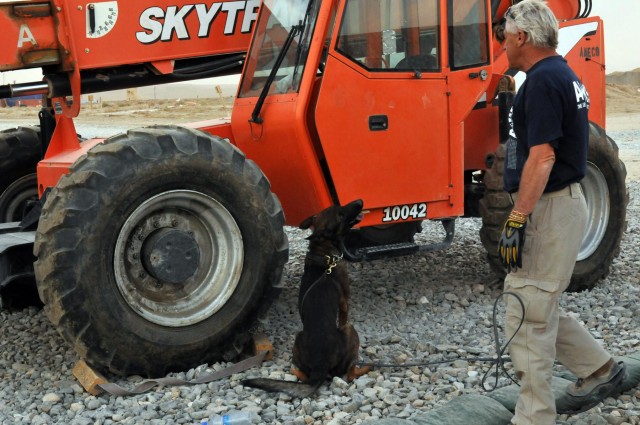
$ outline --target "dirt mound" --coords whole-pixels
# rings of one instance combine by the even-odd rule
[[[624,113],[635,113],[640,112],[640,86],[625,85],[617,84],[607,84],[606,90],[607,110],[607,114]]]
[[[616,72],[606,75],[606,82],[610,84],[628,85],[632,86],[636,86],[640,87],[640,68],[630,71],[622,72]]]
[[[220,98],[181,99],[133,100],[125,101],[121,100],[103,101],[98,104],[83,104],[77,123],[104,123],[110,120],[117,120],[138,125],[147,125],[163,123],[175,124],[227,117],[231,115],[234,99],[230,97]],[[0,108],[2,115],[1,119],[32,119],[37,122],[39,107],[14,107],[12,108]]]

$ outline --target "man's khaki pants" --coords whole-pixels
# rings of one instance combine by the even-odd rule
[[[556,358],[574,374],[582,378],[589,376],[608,361],[611,357],[576,319],[565,314],[559,307],[559,297],[569,284],[585,230],[587,215],[586,203],[579,184],[575,183],[557,192],[543,194],[529,218],[522,259],[524,267],[507,275],[505,282],[505,291],[517,294],[523,301],[525,310],[524,321],[509,347],[516,374],[520,381],[520,393],[512,423],[519,425],[554,425],[556,421],[555,399],[551,388],[552,368]],[[521,306],[515,297],[506,295],[507,305],[505,327],[507,340],[515,332],[522,318]]]

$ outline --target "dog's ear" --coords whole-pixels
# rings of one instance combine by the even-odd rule
[[[299,225],[299,228],[305,230],[305,229],[309,229],[313,224],[315,221],[316,217],[315,215],[307,218]]]

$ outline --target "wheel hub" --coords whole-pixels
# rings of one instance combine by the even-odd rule
[[[237,287],[243,269],[244,251],[241,233],[233,217],[225,207],[213,198],[201,192],[186,190],[174,190],[161,193],[146,200],[131,212],[119,231],[114,252],[114,271],[117,286],[126,303],[139,315],[149,321],[163,326],[176,327],[194,325],[210,317],[225,306]]]
[[[200,256],[200,249],[194,237],[188,233],[175,229],[165,229],[158,230],[151,234],[143,244],[142,249],[142,262],[144,267],[151,276],[160,281],[175,284],[183,282],[194,275],[198,267]]]
[[[587,205],[587,225],[577,260],[581,261],[589,257],[597,250],[605,236],[611,213],[611,208],[609,202],[610,197],[606,177],[602,172],[594,163],[588,162],[586,175],[581,184]]]

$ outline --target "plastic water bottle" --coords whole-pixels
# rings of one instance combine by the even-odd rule
[[[223,415],[216,415],[207,420],[203,420],[200,425],[251,425],[252,421],[251,414],[247,412],[238,411],[240,412],[231,412],[227,414]]]

